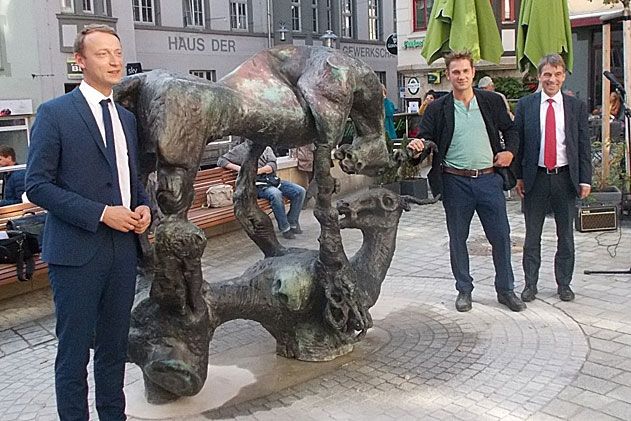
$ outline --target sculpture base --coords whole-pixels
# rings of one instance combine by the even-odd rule
[[[354,360],[362,360],[388,343],[390,338],[387,332],[378,328],[372,328],[363,340],[355,344],[352,352],[328,362],[312,363],[279,357],[275,352],[275,341],[270,335],[263,341],[210,356],[210,360],[215,365],[209,366],[207,380],[201,391],[195,396],[181,398],[175,401],[159,405],[153,405],[147,402],[145,396],[144,384],[140,370],[136,365],[129,365],[136,372],[139,380],[124,387],[127,400],[126,415],[143,419],[171,419],[196,415],[218,409],[227,403],[231,405],[255,399],[269,394],[307,381],[333,371]]]

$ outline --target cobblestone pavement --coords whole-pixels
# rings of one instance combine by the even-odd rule
[[[628,303],[631,299],[631,275],[583,275],[583,269],[628,269],[631,262],[631,225],[627,222],[620,232],[576,233],[577,261],[573,284],[577,300],[569,303],[558,301],[552,270],[555,241],[553,220],[546,220],[542,250],[543,262],[538,297],[523,313],[512,313],[495,301],[490,251],[478,221],[473,222],[470,238],[471,270],[475,280],[473,311],[464,314],[454,311],[455,288],[450,269],[443,208],[440,204],[416,208],[403,215],[399,228],[397,250],[377,304],[371,311],[376,329],[367,336],[367,342],[380,331],[381,343],[359,358],[350,357],[334,369],[319,370],[308,363],[313,376],[249,400],[246,395],[219,408],[180,419],[316,420],[523,419],[538,420],[561,419],[582,420],[631,419],[631,320]],[[53,369],[56,344],[50,292],[41,291],[0,303],[0,420],[55,420]],[[210,283],[237,275],[262,256],[241,231],[210,239],[203,262],[205,277]],[[249,321],[232,321],[216,331],[211,347],[211,362],[245,347],[259,345],[274,350],[270,335],[257,324]],[[519,293],[523,287],[520,246],[525,235],[518,202],[508,201],[514,245],[513,261]],[[319,228],[310,210],[301,215],[305,234],[292,241],[280,239],[284,244],[315,248]],[[362,243],[359,232],[345,232],[344,243],[349,255]],[[129,386],[141,381],[139,371],[130,364],[126,381]],[[615,242],[622,233],[615,258],[610,257]]]

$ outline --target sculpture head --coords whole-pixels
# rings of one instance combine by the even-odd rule
[[[389,190],[381,188],[377,188],[359,192],[337,202],[336,206],[341,218],[339,222],[341,228],[372,229],[381,229],[385,230],[397,228],[399,219],[403,211],[410,211],[412,202],[419,205],[435,203],[438,199],[426,199],[422,200],[411,196],[401,196]]]
[[[137,110],[138,100],[141,90],[143,84],[147,75],[143,73],[127,76],[121,79],[119,83],[113,87],[113,95],[114,101],[118,103],[136,115]]]
[[[336,149],[334,153],[334,157],[340,160],[340,166],[343,171],[349,174],[359,174],[371,176],[377,176],[388,166],[394,165],[387,148],[384,135],[368,135],[366,136],[356,136],[351,145],[345,144]]]

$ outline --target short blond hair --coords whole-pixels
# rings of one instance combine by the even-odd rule
[[[81,54],[83,50],[85,38],[88,34],[96,32],[101,32],[110,34],[116,37],[120,42],[120,38],[116,31],[111,27],[107,25],[103,24],[89,24],[84,27],[77,35],[75,39],[73,49],[74,53],[78,53]]]

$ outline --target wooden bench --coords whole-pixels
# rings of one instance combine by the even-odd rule
[[[189,220],[206,232],[210,229],[217,226],[236,221],[236,217],[234,213],[234,208],[232,205],[219,208],[210,208],[206,207],[206,192],[209,187],[213,185],[224,184],[231,185],[234,189],[236,181],[237,173],[234,171],[222,168],[215,168],[199,171],[197,174],[194,184],[195,197],[191,208],[188,213]],[[258,199],[257,204],[263,211],[267,212],[271,211],[271,205],[266,199]]]

